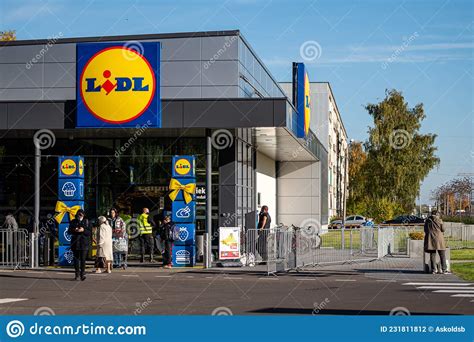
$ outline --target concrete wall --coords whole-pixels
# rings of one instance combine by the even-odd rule
[[[161,58],[161,93],[163,99],[186,98],[218,98],[223,97],[234,98],[239,96],[238,79],[238,38],[234,36],[218,36],[216,37],[172,38],[158,40],[162,43]],[[63,44],[57,43],[44,52],[45,47],[41,45],[9,46],[0,47],[0,101],[16,101],[24,100],[28,101],[49,100],[76,100],[76,43]],[[28,64],[38,54],[43,55],[36,63]]]
[[[277,196],[278,218],[277,222],[289,225],[292,224],[299,226],[310,224],[317,224],[321,225],[321,162],[279,162],[277,168]]]
[[[269,207],[269,211],[272,218],[272,226],[278,223],[276,220],[278,216],[277,197],[276,161],[257,151],[256,162],[256,190],[257,194],[260,194],[260,207],[257,202],[257,208],[259,211],[262,205],[266,205]]]
[[[272,77],[253,51],[241,37],[236,35],[153,39],[144,39],[140,41],[147,42],[160,41],[162,45],[161,56],[161,95],[163,99],[204,98],[218,98],[257,97],[254,88],[264,97],[283,97],[283,94]],[[59,41],[54,44],[46,45],[41,44],[0,46],[0,101],[36,101],[43,100],[60,101],[76,99],[76,43],[63,43]],[[126,37],[119,41],[128,41]]]

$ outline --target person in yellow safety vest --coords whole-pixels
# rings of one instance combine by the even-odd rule
[[[149,209],[144,207],[142,213],[138,217],[138,222],[140,233],[141,258],[140,262],[144,263],[144,258],[147,247],[150,254],[150,262],[154,262],[153,254],[154,250],[154,241],[152,231],[153,227],[149,220]]]

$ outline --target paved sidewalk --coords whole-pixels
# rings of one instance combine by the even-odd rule
[[[457,297],[474,291],[472,284],[460,281],[455,275],[429,275],[420,272],[419,263],[406,259],[387,258],[383,260],[365,263],[338,265],[308,269],[298,272],[285,273],[277,276],[268,276],[261,272],[244,272],[238,269],[174,269],[170,271],[154,267],[135,267],[125,270],[117,270],[109,274],[98,274],[88,273],[86,282],[73,281],[73,270],[50,268],[39,270],[0,271],[0,314],[32,314],[37,310],[46,308],[57,314],[165,314],[169,315],[192,314],[211,314],[215,310],[229,310],[234,314],[250,315],[265,314],[293,314],[358,315],[389,314],[393,309],[406,310],[412,314],[474,314],[474,307],[470,297]],[[454,284],[455,289],[419,289],[424,286],[415,283]],[[441,292],[435,291],[455,291],[458,286],[463,293]]]

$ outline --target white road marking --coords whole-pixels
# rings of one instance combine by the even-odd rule
[[[0,270],[0,273],[12,273],[15,271],[11,270]]]
[[[278,278],[274,277],[261,277],[257,279],[261,280],[278,280]]]
[[[412,282],[408,283],[401,284],[403,285],[422,286],[469,286],[473,284],[471,283],[453,283],[455,282],[449,283],[423,282]]]
[[[388,279],[379,279],[375,281],[379,282],[397,282],[396,280]]]
[[[357,280],[353,279],[337,279],[334,281],[343,282],[354,282]]]
[[[209,276],[204,277],[208,279],[212,279],[215,277]]]
[[[296,280],[304,281],[307,280],[316,280],[316,278],[296,278]]]
[[[233,280],[238,280],[243,278],[240,277],[225,277],[222,279]]]
[[[75,273],[71,272],[55,272],[57,274],[61,274],[72,275]]]
[[[422,287],[417,287],[417,289],[436,290],[454,290],[452,289],[461,290],[467,290],[471,289],[474,290],[474,287],[465,287],[447,286],[420,286]]]
[[[432,292],[439,293],[473,293],[474,295],[474,289],[470,290],[463,290],[459,289],[461,290],[437,290]]]
[[[188,275],[188,276],[185,277],[187,278],[194,278],[194,276],[192,276]]]
[[[26,298],[0,298],[0,304],[2,304],[14,302],[29,300]]]
[[[167,275],[158,275],[154,277],[161,278],[170,278],[173,276]]]
[[[466,298],[470,297],[474,297],[474,294],[454,294],[456,295],[451,295],[451,297],[466,297]],[[474,300],[470,301],[473,302],[474,302]]]
[[[128,277],[138,277],[138,275],[132,274],[128,275],[123,275],[121,276]]]
[[[45,272],[43,271],[27,271],[26,273],[37,274],[41,274]]]

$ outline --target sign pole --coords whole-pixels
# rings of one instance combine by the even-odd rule
[[[204,258],[204,267],[209,269],[212,265],[211,259],[212,233],[212,144],[211,133],[208,128],[206,136],[207,143],[206,154],[206,227],[205,232],[207,237],[204,241],[205,244],[204,249],[205,253]]]
[[[34,184],[35,188],[34,197],[34,227],[31,244],[33,248],[31,250],[32,252],[30,256],[31,258],[31,267],[35,268],[39,266],[38,257],[38,244],[39,226],[40,204],[40,178],[41,156],[41,150],[36,142],[35,145],[35,175]]]

